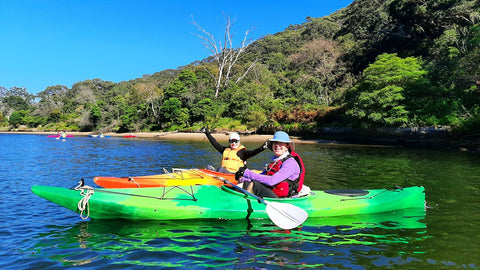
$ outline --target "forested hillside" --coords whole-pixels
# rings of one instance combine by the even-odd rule
[[[10,89],[0,88],[0,124],[5,129],[24,127],[42,130],[111,131],[168,131],[175,130],[194,131],[205,125],[215,128],[268,132],[279,129],[298,134],[315,133],[326,127],[346,127],[363,128],[449,126],[459,131],[471,131],[480,128],[480,2],[476,0],[383,0],[357,0],[347,7],[329,16],[318,18],[307,17],[303,24],[290,26],[282,32],[262,37],[244,47],[224,48],[221,53],[174,70],[165,70],[128,81],[117,83],[95,79],[79,82],[70,87],[54,84],[36,95],[30,94],[27,89],[14,87]],[[229,57],[238,57],[228,63]]]

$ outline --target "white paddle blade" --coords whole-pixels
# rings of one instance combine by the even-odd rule
[[[267,202],[266,211],[269,217],[275,225],[283,229],[292,229],[297,227],[303,223],[308,217],[308,213],[303,209],[297,206],[291,204],[274,202]]]

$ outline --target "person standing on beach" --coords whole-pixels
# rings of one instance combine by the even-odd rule
[[[216,140],[211,134],[208,127],[204,127],[200,130],[205,134],[212,145],[218,152],[222,154],[222,159],[221,166],[216,170],[219,172],[229,173],[233,173],[237,172],[240,168],[245,166],[246,160],[258,154],[268,148],[269,142],[267,141],[259,147],[253,150],[249,151],[240,143],[240,137],[238,133],[234,132],[230,134],[229,139],[229,146],[223,146],[219,144]]]

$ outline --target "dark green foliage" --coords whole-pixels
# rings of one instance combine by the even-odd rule
[[[189,117],[189,112],[187,108],[182,108],[182,102],[177,98],[170,98],[165,101],[162,107],[161,106],[162,122],[168,127],[175,125],[183,126],[187,124]]]
[[[183,95],[189,91],[196,83],[196,74],[189,70],[182,70],[179,75],[175,80],[173,83],[166,87],[165,94],[165,99],[170,99],[168,98],[176,97],[181,99]]]
[[[48,119],[47,117],[48,122],[55,123],[60,121],[62,112],[58,109],[53,109],[48,115]]]
[[[22,97],[18,96],[10,96],[3,98],[3,103],[13,109],[18,110],[27,110],[29,109],[29,105]]]
[[[137,112],[137,108],[135,107],[130,106],[126,106],[124,110],[125,110],[124,114],[120,116],[121,122],[119,132],[130,132],[135,130],[134,125],[135,127],[135,123],[138,121]]]
[[[43,116],[37,116],[29,114],[23,117],[23,122],[30,128],[34,128],[45,125],[48,123],[47,118]]]
[[[102,115],[101,112],[100,107],[97,105],[92,105],[90,108],[90,117],[89,115],[90,120],[93,125],[94,129],[95,128],[100,120]]]
[[[297,132],[313,132],[324,125],[339,126],[384,127],[450,125],[462,131],[473,129],[480,116],[480,5],[478,0],[357,0],[347,7],[322,18],[307,17],[303,24],[290,25],[285,31],[265,36],[249,45],[230,71],[230,75],[217,94],[216,77],[220,68],[212,56],[177,69],[165,70],[126,82],[115,83],[97,79],[87,80],[74,84],[71,89],[62,85],[51,86],[37,94],[37,100],[23,88],[0,89],[0,109],[5,123],[8,119],[11,126],[26,125],[33,127],[68,127],[86,130],[107,128],[120,131],[193,129],[206,123],[221,128],[259,130],[270,132],[281,129]]]
[[[10,125],[11,125],[14,127],[18,127],[19,125],[26,124],[24,120],[24,118],[27,114],[28,116],[28,112],[23,110],[18,110],[20,111],[15,111],[11,113],[9,120]]]
[[[207,122],[211,121],[216,118],[217,118],[221,115],[222,111],[221,107],[217,104],[220,102],[216,102],[210,98],[206,98],[199,101],[196,106],[193,106],[190,111],[192,122],[203,122],[207,121]]]

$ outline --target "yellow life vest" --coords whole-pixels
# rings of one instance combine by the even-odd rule
[[[239,147],[235,149],[227,148],[224,150],[223,155],[221,166],[231,172],[237,172],[239,168],[244,166],[245,162],[238,157],[237,152],[240,150],[246,148],[242,145],[239,146]]]

